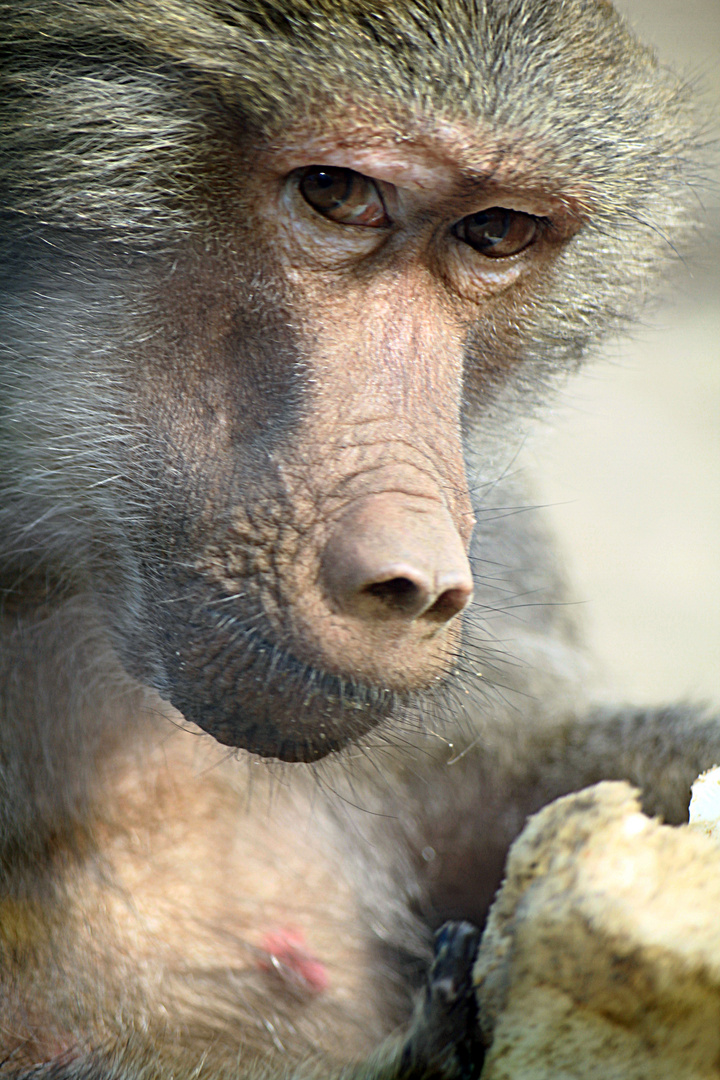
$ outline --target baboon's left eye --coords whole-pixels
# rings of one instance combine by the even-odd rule
[[[487,257],[494,258],[508,257],[518,253],[528,246],[537,236],[540,226],[539,220],[532,215],[502,207],[492,207],[461,219],[453,226],[452,232],[456,237]]]
[[[302,170],[298,186],[303,198],[312,208],[323,216],[339,224],[373,227],[384,227],[390,224],[381,196],[373,180],[352,170],[339,167],[311,166]]]

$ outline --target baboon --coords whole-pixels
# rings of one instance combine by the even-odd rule
[[[479,929],[501,876],[505,853],[528,813],[555,796],[603,778],[627,777],[647,790],[648,808],[681,821],[693,776],[720,757],[720,732],[715,720],[687,707],[650,710],[593,706],[588,662],[554,545],[512,465],[526,429],[563,378],[601,338],[632,320],[657,269],[692,237],[699,128],[688,91],[638,43],[605,0],[10,0],[2,9],[2,260],[0,787],[2,898],[0,902],[0,1074],[66,1080],[304,1076],[470,1078],[482,1068],[469,975]]]

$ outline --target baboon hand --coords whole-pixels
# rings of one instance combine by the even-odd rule
[[[478,1027],[477,1005],[472,980],[472,973],[481,933],[472,923],[462,922],[446,922],[434,935],[434,957],[412,1030],[403,1053],[399,1076],[404,1080],[471,1080],[480,1075],[484,1055]]]

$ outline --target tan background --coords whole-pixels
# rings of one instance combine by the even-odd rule
[[[566,393],[554,434],[546,436],[532,449],[542,480],[541,496],[550,503],[573,570],[578,600],[582,603],[591,639],[618,691],[639,702],[681,697],[720,699],[720,315],[720,226],[718,169],[709,172],[716,189],[703,193],[709,224],[693,267],[683,272],[668,301],[650,315],[631,343],[607,349],[608,361],[594,364]],[[616,0],[644,39],[656,45],[661,59],[701,82],[720,137],[720,0]]]

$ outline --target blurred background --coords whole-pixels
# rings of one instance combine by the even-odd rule
[[[698,242],[697,259],[674,280],[667,299],[646,318],[631,342],[608,347],[605,359],[593,364],[567,390],[555,416],[554,429],[532,446],[531,461],[541,480],[540,497],[549,507],[565,549],[592,644],[617,692],[631,700],[651,703],[670,698],[720,699],[720,275],[720,146],[703,196],[707,229]],[[643,40],[655,45],[660,58],[699,85],[709,105],[714,136],[720,139],[720,0],[615,0]]]

